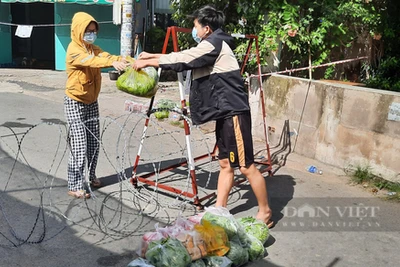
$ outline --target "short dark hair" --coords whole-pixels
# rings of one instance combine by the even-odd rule
[[[192,15],[188,16],[190,18],[194,20],[197,19],[198,22],[203,26],[208,26],[214,31],[220,28],[224,25],[225,17],[222,11],[217,10],[216,8],[210,5],[206,5],[194,11]]]

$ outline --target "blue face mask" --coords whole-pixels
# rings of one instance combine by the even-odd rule
[[[202,39],[201,38],[197,36],[197,30],[194,26],[193,28],[192,32],[192,36],[195,42],[200,43]]]
[[[85,32],[83,39],[86,43],[91,44],[93,44],[95,41],[97,37],[97,33],[93,32],[87,32],[86,34]]]

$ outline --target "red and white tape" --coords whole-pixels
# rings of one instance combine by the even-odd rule
[[[300,68],[287,70],[274,72],[267,73],[261,74],[261,77],[275,74],[279,74],[296,72],[301,71],[318,68],[334,65],[341,64],[365,59],[369,58],[366,56],[362,56],[364,57],[361,57],[350,59],[343,60],[327,63],[315,66],[311,66]],[[250,77],[258,77],[259,75],[252,74]]]

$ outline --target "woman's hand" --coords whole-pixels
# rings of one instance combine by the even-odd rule
[[[114,61],[112,64],[112,65],[116,70],[121,71],[125,70],[125,69],[129,64],[124,60],[126,59],[119,61]]]

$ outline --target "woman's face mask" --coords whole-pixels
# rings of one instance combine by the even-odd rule
[[[86,32],[84,35],[83,39],[86,43],[91,44],[93,44],[95,41],[97,37],[97,33],[95,32]]]

